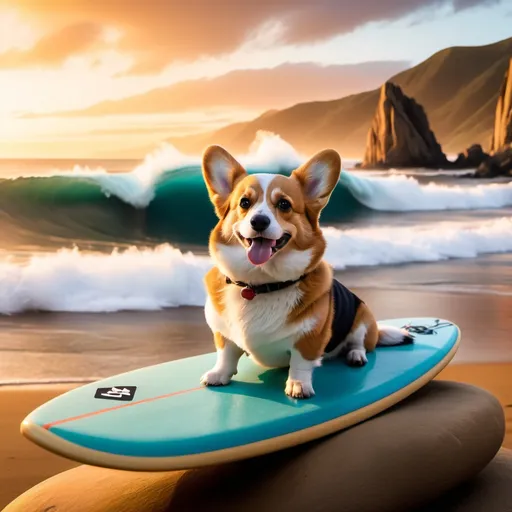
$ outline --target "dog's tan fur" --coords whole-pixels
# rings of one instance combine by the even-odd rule
[[[333,269],[323,260],[326,244],[319,225],[319,217],[339,179],[341,168],[340,156],[333,150],[322,151],[292,173],[290,177],[279,175],[248,175],[241,165],[225,150],[217,146],[211,146],[205,151],[203,159],[203,173],[209,195],[220,220],[210,234],[209,251],[216,265],[208,272],[205,281],[208,296],[207,319],[212,330],[219,357],[216,367],[203,376],[203,382],[210,385],[227,384],[236,371],[237,360],[245,350],[262,365],[281,365],[282,354],[267,354],[269,345],[282,343],[291,353],[290,373],[286,389],[287,394],[298,397],[314,395],[310,377],[313,367],[319,364],[332,333],[331,327],[334,311],[332,292]],[[240,232],[249,230],[249,218],[258,208],[272,218],[271,231],[290,235],[289,241],[260,266],[249,265],[245,252],[249,240]],[[368,306],[361,302],[346,342],[353,345],[354,365],[366,363],[365,352],[374,350],[379,340],[379,327]],[[289,289],[258,296],[252,301],[245,301],[238,296],[239,291],[226,283],[226,275],[233,281],[249,282],[253,285],[298,279],[302,274],[306,277]],[[292,205],[288,212],[278,208],[278,202],[284,199]],[[241,208],[241,198],[250,202],[250,208]],[[257,329],[258,318],[261,318],[261,336]],[[267,344],[259,338],[266,336],[270,340]],[[278,239],[277,235],[266,239]]]

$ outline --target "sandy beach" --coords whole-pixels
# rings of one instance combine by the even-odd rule
[[[77,465],[77,464],[43,450],[23,438],[19,431],[20,423],[29,412],[41,404],[69,389],[71,386],[57,385],[50,386],[28,387],[23,386],[2,388],[0,390],[0,510],[20,494],[43,480]]]

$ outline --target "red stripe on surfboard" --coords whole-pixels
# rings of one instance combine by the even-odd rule
[[[48,430],[55,426],[74,421],[98,415],[112,411],[134,406],[137,405],[171,397],[203,389],[207,389],[203,386],[179,391],[155,397],[149,398],[126,404],[124,404],[79,415],[51,422],[43,425],[43,428]]]

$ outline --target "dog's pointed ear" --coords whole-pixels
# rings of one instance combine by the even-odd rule
[[[208,191],[210,199],[214,206],[216,214],[219,218],[223,217],[229,205],[229,197],[235,186],[238,181],[248,174],[238,161],[222,147],[215,145],[211,145],[204,151],[202,161],[202,169],[203,175]]]
[[[320,214],[322,210],[327,204],[331,195],[339,180],[341,172],[341,159],[339,154],[335,150],[327,149],[316,154],[292,173],[292,177],[298,180],[302,187],[305,199],[307,211],[311,222],[317,225]]]

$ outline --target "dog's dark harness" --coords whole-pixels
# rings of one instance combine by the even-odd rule
[[[359,306],[363,301],[347,288],[333,278],[332,291],[334,306],[334,312],[332,324],[332,333],[331,338],[326,347],[325,352],[329,353],[338,347],[340,343],[344,341],[351,329]],[[228,277],[226,277],[226,283],[236,285],[242,288],[241,295],[245,300],[253,300],[256,295],[281,290],[289,287],[304,279],[307,275],[304,275],[295,280],[257,285],[251,285],[247,283],[239,281],[233,281]]]
[[[345,339],[349,333],[353,325],[358,307],[363,301],[347,288],[335,279],[333,279],[332,292],[334,307],[334,312],[332,324],[332,331],[331,338],[325,349],[325,353],[329,353],[336,349]]]

